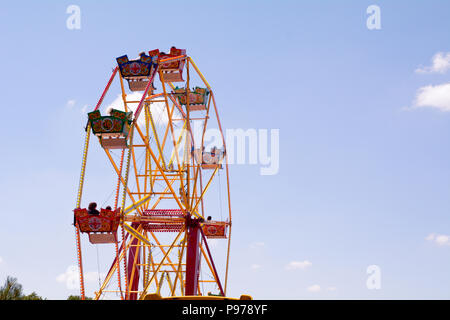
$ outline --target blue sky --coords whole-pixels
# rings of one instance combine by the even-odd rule
[[[0,231],[0,280],[9,275],[17,276],[25,289],[54,300],[78,293],[56,279],[76,262],[72,212],[75,203],[85,122],[84,107],[93,108],[115,64],[115,58],[124,54],[132,55],[155,48],[166,50],[173,45],[187,49],[214,89],[224,128],[280,129],[280,169],[277,175],[261,176],[259,165],[231,165],[233,225],[229,295],[249,294],[260,299],[450,299],[450,243],[444,235],[449,235],[450,153],[450,98],[446,84],[450,83],[450,70],[443,67],[432,69],[437,54],[441,52],[444,62],[450,46],[446,41],[450,27],[450,3],[446,1],[371,1],[173,1],[166,3],[159,1],[16,1],[0,5],[0,20],[2,72],[0,90],[4,112],[0,183],[1,218]],[[81,8],[81,30],[68,30],[66,8],[73,3]],[[368,290],[366,268],[375,264],[381,269],[381,290]],[[366,25],[369,5],[378,5],[381,10],[381,30],[369,30]],[[103,178],[103,173],[90,170],[91,182]],[[96,271],[95,262],[87,270]]]

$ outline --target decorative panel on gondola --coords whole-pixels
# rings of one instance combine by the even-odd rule
[[[88,113],[89,121],[94,134],[100,137],[102,146],[106,149],[122,149],[127,147],[127,139],[130,128],[132,112],[124,112],[113,108],[108,116],[102,116],[98,110]]]
[[[204,233],[207,238],[226,238],[227,227],[227,223],[226,222],[214,221],[207,221],[203,223],[202,229]]]
[[[155,66],[156,60],[149,56],[144,53],[140,53],[140,58],[135,60],[129,60],[127,55],[116,58],[122,77],[128,81],[129,87],[131,91],[144,91],[147,86],[153,72]]]
[[[178,49],[175,47],[171,47],[169,54],[162,52],[157,49],[148,52],[150,56],[158,61],[160,69],[163,74],[163,79],[160,81],[169,82],[180,82],[184,81],[182,77],[182,73],[185,63],[186,49]],[[174,57],[173,61],[162,62],[160,60],[169,59]]]
[[[87,209],[78,208],[74,210],[75,218],[77,222],[81,232],[88,233],[113,232],[117,231],[119,225],[120,219],[120,208],[114,211],[105,209],[101,209],[98,215],[94,215],[89,213]]]
[[[186,106],[189,101],[189,111],[206,110],[208,98],[210,91],[206,88],[196,87],[191,91],[189,91],[189,95],[186,94],[186,89],[176,87],[173,92],[173,95],[177,97],[180,104]],[[186,98],[189,97],[189,100]]]

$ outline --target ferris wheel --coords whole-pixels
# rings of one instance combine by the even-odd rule
[[[169,53],[160,52],[158,49],[139,54],[139,58],[130,61],[127,55],[116,58],[117,64],[96,106],[88,115],[80,178],[74,214],[77,256],[80,278],[80,292],[83,300],[86,296],[83,249],[81,245],[89,239],[87,246],[111,246],[114,250],[107,264],[107,271],[94,294],[95,299],[107,298],[108,293],[114,293],[123,300],[180,298],[188,296],[225,298],[227,292],[230,257],[230,246],[232,221],[230,195],[229,174],[225,141],[213,90],[192,59],[186,54],[186,50],[172,47]],[[94,200],[83,192],[85,184],[89,183],[89,177],[86,173],[91,138],[96,141],[91,147],[104,150],[104,163],[110,167],[114,183],[103,187],[113,189],[114,201],[106,208],[97,208]],[[120,83],[121,106],[102,111],[101,106],[115,79]],[[219,209],[210,207],[208,199],[212,197],[212,186],[218,179],[221,183],[219,192],[223,190]],[[207,144],[207,134],[209,127],[220,133],[215,145]],[[212,238],[214,243],[222,241],[222,256],[218,257],[211,243]],[[251,298],[244,295],[241,299]]]

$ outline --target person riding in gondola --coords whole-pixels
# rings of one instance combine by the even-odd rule
[[[88,214],[93,215],[98,215],[101,213],[96,209],[97,205],[95,202],[93,202],[89,204],[88,209]]]

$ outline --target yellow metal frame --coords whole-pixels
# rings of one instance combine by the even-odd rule
[[[225,138],[223,134],[213,90],[192,59],[184,55],[186,80],[184,84],[188,92],[192,81],[191,75],[197,75],[210,92],[206,112],[203,116],[192,118],[188,100],[185,110],[170,91],[174,89],[173,83],[164,81],[164,72],[159,70],[161,93],[155,94],[151,88],[143,98],[144,110],[139,114],[140,119],[134,119],[130,131],[128,145],[119,162],[113,158],[110,151],[105,149],[107,161],[112,164],[113,174],[117,176],[116,205],[120,192],[122,213],[121,224],[123,250],[118,251],[109,271],[99,289],[95,294],[95,299],[101,299],[108,292],[119,292],[123,298],[129,298],[131,293],[137,293],[139,299],[152,299],[165,292],[172,299],[181,299],[184,293],[186,232],[185,228],[173,234],[165,233],[163,237],[160,233],[145,230],[142,226],[134,228],[130,225],[134,222],[153,222],[170,223],[181,222],[176,218],[156,218],[143,215],[144,210],[170,207],[181,210],[185,216],[189,213],[196,217],[204,218],[208,213],[208,209],[204,202],[208,195],[208,191],[217,174],[219,167],[212,170],[205,170],[196,162],[191,154],[191,147],[203,148],[207,126],[216,123],[222,136],[223,145],[226,151]],[[197,297],[213,300],[217,298],[208,296],[206,290],[217,291],[217,282],[221,281],[226,295],[230,260],[231,228],[232,221],[228,161],[226,152],[222,164],[225,169],[228,216],[227,221],[228,227],[227,243],[225,272],[216,277],[209,257],[201,244],[200,250],[205,266],[202,270],[209,272],[209,280],[202,280]],[[136,245],[143,253],[142,263],[138,263],[138,259],[134,257],[131,277],[127,277],[127,250]],[[88,125],[79,190],[77,196],[77,207],[81,202],[90,130]],[[167,119],[166,123],[155,123],[153,103],[164,103]],[[121,94],[126,111],[133,110],[141,101],[129,101],[122,78],[119,72]],[[202,139],[196,145],[191,126],[191,121],[203,121]],[[132,280],[136,267],[141,267],[142,274],[138,291],[132,292],[133,284]],[[116,274],[118,287],[114,290],[109,289],[114,274]],[[78,251],[81,279],[84,280],[81,260],[81,248],[79,244]],[[175,127],[180,125],[181,120],[181,132],[177,136]],[[84,284],[82,280],[81,292],[84,298]],[[77,228],[77,244],[80,240],[80,236]],[[132,245],[133,239],[138,239],[137,244]],[[152,296],[151,292],[157,292],[156,296]],[[119,272],[122,264],[124,271]],[[137,163],[143,158],[143,164]]]

